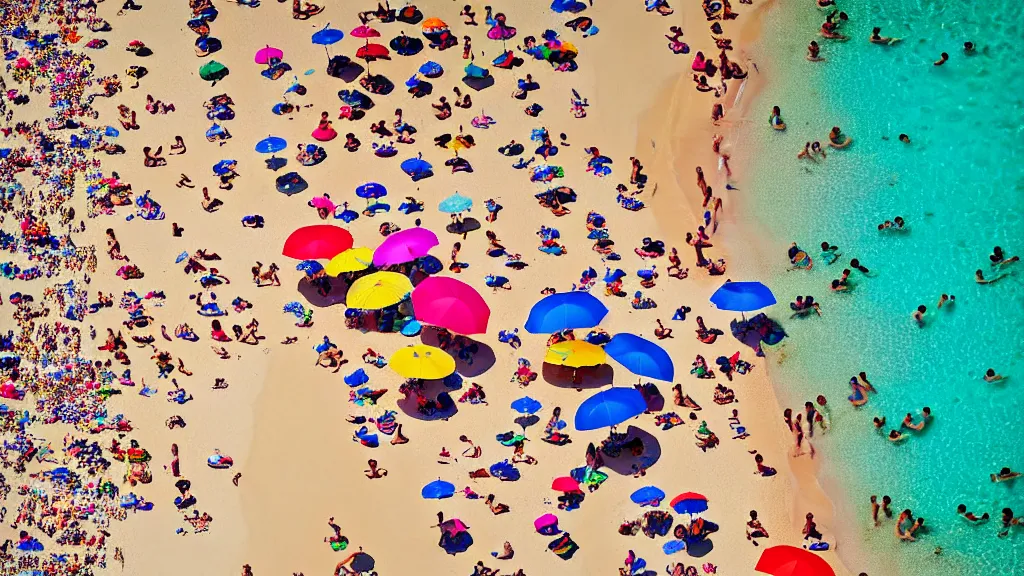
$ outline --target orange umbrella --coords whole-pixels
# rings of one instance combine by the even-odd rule
[[[432,17],[425,20],[421,25],[421,29],[424,31],[433,31],[441,29],[447,29],[448,25],[442,20],[436,17]]]

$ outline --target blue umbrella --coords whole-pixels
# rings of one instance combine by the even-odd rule
[[[718,308],[724,310],[746,312],[760,309],[776,304],[776,299],[769,288],[760,282],[726,282],[711,296],[710,301]]]
[[[296,270],[304,272],[308,277],[323,271],[324,269],[323,265],[314,260],[304,260],[296,265]]]
[[[439,499],[448,498],[454,495],[455,486],[451,483],[439,479],[426,484],[421,490],[421,496],[425,499]]]
[[[632,493],[630,497],[631,501],[642,506],[658,506],[661,500],[665,497],[665,493],[660,489],[654,486],[645,486]]]
[[[370,182],[357,187],[355,192],[357,197],[369,199],[376,199],[387,195],[387,189],[381,184],[374,182]]]
[[[584,401],[577,410],[574,417],[574,425],[577,430],[582,431],[591,430],[618,425],[644,412],[647,407],[644,399],[640,392],[633,388],[612,388],[598,393]]]
[[[473,200],[456,192],[456,193],[446,198],[439,203],[438,208],[440,211],[450,214],[454,214],[469,210],[473,204]]]
[[[255,146],[255,151],[256,151],[262,154],[274,153],[283,150],[287,147],[287,143],[285,139],[278,137],[271,136],[259,141]]]
[[[530,333],[543,334],[550,334],[564,329],[579,328],[588,328],[597,326],[609,311],[602,302],[590,293],[579,291],[551,294],[534,304],[524,328]]]
[[[534,414],[542,408],[542,404],[538,401],[528,396],[516,400],[511,403],[511,408],[521,414]]]
[[[343,378],[344,381],[348,386],[353,387],[367,383],[369,381],[369,377],[363,368],[360,368]]]
[[[237,160],[223,159],[218,162],[212,167],[212,171],[217,175],[221,175],[226,174],[232,170],[237,163]]]
[[[312,35],[311,40],[313,44],[326,46],[334,44],[341,40],[344,36],[344,32],[338,29],[330,28],[328,23],[324,28]]]
[[[429,78],[437,78],[443,74],[443,67],[438,63],[433,61],[429,61],[419,66],[418,72]]]
[[[664,381],[672,381],[674,377],[674,366],[670,355],[662,348],[653,342],[632,334],[621,333],[614,336],[605,347],[605,352],[615,360],[634,374]]]
[[[423,160],[421,155],[414,158],[410,158],[402,162],[400,166],[401,170],[411,177],[414,182],[427,178],[433,175],[432,166],[429,162]]]
[[[104,136],[111,137],[119,137],[119,131],[115,128],[111,126],[107,126],[104,132]]]

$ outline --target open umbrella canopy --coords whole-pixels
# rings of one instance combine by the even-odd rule
[[[375,559],[370,555],[364,552],[360,551],[353,554],[350,567],[358,574],[371,572],[375,566]]]
[[[457,333],[466,335],[486,333],[490,310],[483,298],[475,288],[454,278],[434,276],[424,280],[412,291],[412,303],[416,319],[422,322],[451,330]]]
[[[552,482],[551,489],[555,491],[564,492],[575,492],[580,491],[579,483],[574,479],[568,476],[562,476],[564,477],[555,478]]]
[[[357,197],[369,199],[376,199],[387,195],[387,189],[381,184],[374,182],[370,182],[361,185],[356,188],[355,193]]]
[[[591,430],[618,425],[644,412],[647,406],[642,394],[634,388],[612,388],[598,393],[585,400],[576,411],[574,418],[574,425],[577,430],[582,431]]]
[[[440,244],[436,234],[425,228],[416,227],[402,230],[388,236],[374,252],[373,261],[374,266],[381,267],[404,263],[427,256],[430,249]]]
[[[600,300],[588,292],[574,291],[548,295],[534,305],[524,328],[530,333],[543,334],[550,334],[564,329],[585,328],[590,328],[598,325],[609,311]]]
[[[720,309],[724,310],[746,312],[757,310],[776,304],[776,299],[770,289],[760,282],[726,282],[710,297],[710,302]]]
[[[455,360],[448,354],[439,348],[420,344],[399,349],[389,360],[389,367],[404,378],[408,378],[428,380],[435,380],[445,378],[455,372]]]
[[[607,354],[634,374],[664,381],[672,381],[674,377],[674,366],[670,355],[662,348],[653,342],[632,334],[621,333],[614,336],[603,349]]]
[[[427,61],[418,68],[418,72],[429,78],[435,78],[443,74],[443,67],[439,63],[432,61]]]
[[[425,499],[441,499],[448,498],[454,495],[455,490],[455,486],[451,483],[439,479],[426,484],[421,490],[421,496]]]
[[[469,210],[473,204],[473,200],[470,198],[462,195],[458,192],[455,192],[454,194],[446,198],[439,203],[438,208],[443,213],[454,214]]]
[[[432,165],[428,162],[422,159],[420,155],[406,160],[401,163],[400,167],[402,171],[412,178],[414,182],[428,177],[432,175]]]
[[[556,343],[549,348],[544,358],[544,362],[549,364],[577,368],[589,366],[596,366],[606,363],[606,353],[601,347],[581,340],[573,340]]]
[[[313,44],[328,46],[337,43],[345,36],[342,30],[330,28],[328,23],[324,28],[312,35],[311,40]]]
[[[373,43],[369,43],[357,49],[356,54],[356,58],[367,60],[386,59],[390,59],[390,53],[386,46],[379,44]]]
[[[645,486],[633,492],[630,497],[631,501],[641,506],[653,506],[657,507],[665,496],[665,492],[655,486]]]
[[[212,60],[202,65],[199,70],[200,77],[205,80],[211,80],[215,81],[220,79],[227,75],[228,71],[227,67],[215,60]]]
[[[448,29],[448,25],[442,20],[435,17],[424,20],[421,24],[421,30],[424,32],[433,32]]]
[[[361,25],[353,29],[349,34],[354,37],[366,39],[374,37],[379,37],[381,36],[379,32],[373,28],[365,25]]]
[[[212,170],[215,175],[221,175],[226,174],[234,169],[237,165],[237,161],[233,159],[222,159],[212,166]]]
[[[275,153],[285,149],[287,146],[287,141],[283,138],[272,136],[270,136],[258,142],[255,147],[256,151],[263,154],[271,153]]]
[[[688,492],[677,495],[669,504],[675,512],[680,513],[694,514],[706,511],[708,508],[708,502],[706,497],[700,494],[692,492]]]
[[[835,576],[835,572],[824,559],[813,553],[797,547],[785,545],[779,545],[764,549],[754,569],[759,572],[770,574],[774,576]]]
[[[333,257],[325,268],[327,275],[335,277],[343,273],[361,271],[370,267],[372,263],[372,250],[364,247],[355,247],[347,250]]]
[[[340,227],[329,225],[313,225],[297,229],[287,238],[282,251],[283,255],[301,260],[330,258],[352,247],[353,239],[348,231]]]
[[[521,414],[533,414],[537,412],[542,408],[542,404],[538,401],[528,396],[526,396],[516,400],[511,403],[510,407],[517,412]]]
[[[403,300],[412,290],[412,284],[405,275],[394,272],[376,272],[356,280],[349,288],[346,299],[347,308],[377,310],[397,304]]]
[[[254,58],[255,63],[260,64],[268,64],[273,59],[279,60],[283,58],[283,51],[277,48],[268,45],[256,51]]]

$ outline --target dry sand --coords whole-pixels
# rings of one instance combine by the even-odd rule
[[[364,144],[356,155],[343,151],[343,137],[325,145],[330,158],[318,167],[300,169],[311,190],[291,199],[273,191],[273,178],[251,146],[269,133],[287,138],[292,168],[295,144],[307,142],[321,111],[337,116],[337,90],[356,87],[324,75],[325,54],[308,36],[328,22],[347,31],[357,25],[354,6],[339,3],[307,23],[290,19],[288,6],[267,0],[256,10],[221,1],[213,31],[226,48],[214,57],[232,70],[215,88],[200,79],[184,2],[146,2],[144,10],[117,17],[115,2],[101,4],[99,13],[113,23],[109,48],[94,55],[100,73],[122,72],[129,64],[142,63],[151,71],[138,88],[99,104],[103,120],[114,122],[117,102],[137,109],[142,130],[122,134],[128,154],[104,159],[140,192],[150,189],[169,215],[165,222],[90,221],[98,246],[104,227],[115,227],[124,250],[147,274],[135,289],[165,289],[169,304],[155,311],[158,325],[188,320],[204,340],[157,344],[183,358],[195,376],[177,378],[197,399],[182,407],[163,401],[166,380],[154,399],[125,394],[112,401],[136,423],[135,437],[163,463],[173,441],[182,448],[181,463],[202,508],[216,518],[209,534],[174,536],[181,519],[172,511],[173,483],[166,473],[143,491],[158,511],[133,517],[115,537],[126,547],[128,574],[237,574],[242,563],[252,564],[256,575],[328,574],[345,553],[335,553],[322,541],[333,515],[353,544],[377,557],[379,573],[469,574],[476,560],[533,575],[613,572],[631,548],[657,568],[668,562],[716,563],[723,574],[749,574],[760,552],[743,538],[747,511],[756,508],[772,536],[764,544],[798,544],[800,516],[812,509],[826,527],[830,507],[805,466],[790,468],[786,454],[791,444],[765,371],[771,359],[753,359],[755,372],[732,383],[741,402],[724,408],[711,403],[713,385],[684,373],[696,353],[710,359],[739,349],[730,337],[708,347],[692,339],[693,322],[668,322],[676,306],[688,304],[712,326],[727,329],[732,315],[712,310],[707,299],[720,282],[699,270],[683,281],[663,277],[646,293],[659,303],[657,310],[633,311],[625,300],[614,301],[603,329],[651,337],[656,317],[676,328],[675,338],[661,342],[672,353],[684,390],[706,408],[698,414],[723,438],[721,447],[704,455],[694,444],[691,425],[661,432],[646,415],[632,423],[657,437],[662,457],[642,480],[616,473],[576,511],[559,514],[561,524],[583,548],[568,564],[546,551],[547,538],[533,533],[532,519],[554,508],[550,480],[583,463],[584,446],[603,433],[572,433],[573,443],[560,449],[535,440],[528,447],[540,464],[524,467],[521,482],[469,481],[467,472],[511,456],[492,439],[496,433],[515,428],[509,402],[527,393],[543,402],[542,421],[559,405],[569,417],[587,394],[538,381],[525,390],[507,382],[520,355],[540,366],[545,338],[526,335],[518,353],[496,341],[496,331],[520,326],[545,285],[566,291],[588,265],[604,272],[583,227],[588,208],[604,213],[628,274],[627,291],[638,288],[633,271],[643,265],[631,251],[645,235],[661,238],[692,260],[680,236],[696,226],[693,167],[701,163],[716,190],[725,189],[710,152],[709,96],[695,97],[688,78],[691,56],[672,55],[663,36],[671,25],[681,25],[694,52],[716,53],[698,2],[680,3],[670,18],[644,12],[640,1],[598,1],[586,12],[602,30],[596,37],[581,39],[540,1],[494,4],[524,36],[551,27],[580,47],[579,71],[562,75],[533,60],[517,71],[493,70],[497,85],[473,96],[475,107],[440,123],[428,105],[460,83],[461,47],[373,64],[400,87],[358,123],[334,120],[338,132],[354,131]],[[422,225],[441,231],[448,218],[434,207],[455,189],[481,203],[491,197],[506,207],[492,228],[510,251],[522,253],[530,268],[509,274],[515,290],[494,294],[483,287],[483,275],[506,270],[486,255],[482,231],[463,239],[462,259],[472,264],[459,278],[480,288],[492,309],[489,335],[479,339],[493,348],[495,363],[486,373],[466,379],[485,386],[489,406],[463,406],[451,421],[424,422],[399,415],[410,444],[367,449],[351,441],[352,426],[343,421],[351,408],[341,376],[361,366],[359,356],[368,346],[388,355],[411,341],[398,335],[364,334],[343,329],[343,305],[317,310],[313,329],[298,329],[280,307],[296,298],[301,275],[279,251],[284,239],[295,227],[319,222],[306,200],[323,192],[361,207],[351,190],[370,179],[387,185],[393,207],[407,194],[427,203]],[[661,540],[617,535],[618,523],[641,513],[627,495],[647,483],[660,486],[670,495],[689,490],[708,495],[711,519],[721,525],[712,554],[701,560],[661,553]],[[206,320],[195,316],[186,295],[200,289],[173,264],[176,253],[203,247],[221,254],[220,269],[233,283],[215,289],[224,305],[238,294],[254,303],[251,313],[227,317],[229,325],[257,316],[266,339],[260,346],[227,344],[234,358],[220,361],[209,351]],[[535,186],[495,149],[513,139],[528,145],[529,129],[542,126],[570,141],[550,163],[566,166],[565,180],[581,197],[570,215],[558,219],[534,202]],[[290,119],[269,113],[288,80],[272,82],[260,77],[251,55],[268,43],[281,49],[308,89],[307,107]],[[371,155],[369,121],[388,120],[399,106],[418,131],[417,143],[390,160]],[[497,56],[499,44],[484,37],[486,27],[464,27],[457,13],[463,2],[420,1],[425,16],[440,16],[460,36],[471,33],[480,64]],[[205,141],[204,100],[226,91],[236,101],[237,118],[225,124],[235,137],[223,148]],[[650,174],[646,210],[633,214],[616,207],[614,185],[628,180],[629,156],[640,156]],[[419,487],[439,477],[510,505],[513,513],[493,517],[481,502],[457,498],[437,502],[420,499]],[[435,514],[441,510],[468,523],[476,543],[467,554],[449,558],[436,544]],[[458,132],[460,124],[477,138],[478,147],[464,153],[476,172],[451,175],[442,164],[450,154],[431,145],[433,135]],[[434,95],[415,102],[400,85],[428,57],[449,71],[434,83]],[[313,347],[326,333],[353,361],[337,375],[314,366]],[[161,168],[142,168],[142,146],[169,146],[175,134],[183,135],[190,149]],[[376,227],[385,220],[412,227],[413,216],[361,218],[350,226],[357,244],[373,247],[381,240]],[[540,224],[558,227],[569,253],[559,259],[536,251],[535,231]],[[398,170],[398,163],[419,151],[435,166],[436,177],[414,184]],[[283,287],[256,288],[248,279],[254,260],[280,263]],[[232,191],[218,191],[209,167],[220,158],[236,158],[241,175]],[[584,146],[596,146],[615,160],[613,176],[601,180],[586,172]],[[442,445],[458,454],[462,433],[484,447],[482,459],[436,464]],[[373,386],[391,389],[381,406],[393,408],[400,379],[391,371],[368,368]],[[543,88],[526,102],[510,98],[516,78],[531,72]],[[120,293],[125,284],[112,275],[118,264],[103,260],[93,287]],[[589,117],[578,121],[569,114],[570,87],[590,99]],[[237,462],[232,472],[210,470],[203,461],[217,447]],[[147,356],[132,350],[134,379],[157,382]],[[151,116],[144,111],[146,92],[178,107],[168,116]],[[781,473],[772,479],[757,477],[749,450],[756,449]],[[201,211],[199,189],[205,185],[226,203],[215,215]],[[727,419],[736,407],[752,438],[731,441]],[[137,37],[156,52],[141,62],[122,48]],[[370,481],[361,474],[369,457],[390,471],[385,479]],[[498,121],[487,132],[470,128],[470,119],[484,110]],[[268,219],[264,230],[243,229],[238,220],[254,212]],[[507,539],[516,548],[515,560],[501,562],[489,557]],[[184,415],[189,427],[169,432],[162,423],[172,413]],[[418,26],[380,25],[385,41],[402,30],[418,36]],[[750,6],[735,5],[742,18],[726,25],[727,32],[754,18]],[[538,120],[523,115],[522,107],[535,100],[546,108]],[[727,207],[721,234],[731,234],[740,217]],[[332,52],[352,54],[361,41],[347,36]],[[435,254],[443,260],[456,237],[445,234]],[[173,187],[182,172],[198,185],[193,191]],[[636,379],[617,367],[615,382],[626,386]],[[228,379],[229,390],[209,390],[215,376]],[[171,221],[185,227],[184,238],[171,238]],[[288,334],[301,339],[290,347],[277,343]],[[235,470],[243,474],[238,489],[229,482]],[[671,403],[670,384],[661,389]]]

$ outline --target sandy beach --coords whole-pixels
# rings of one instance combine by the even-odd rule
[[[163,292],[147,303],[150,326],[127,330],[125,310],[102,310],[81,320],[83,358],[106,360],[111,354],[99,351],[108,328],[144,338],[191,370],[170,374],[194,399],[182,404],[166,401],[171,380],[157,378],[150,345],[127,343],[133,385],[108,400],[109,412],[130,418],[132,431],[89,436],[104,446],[134,440],[151,455],[152,482],[129,487],[119,462],[105,475],[155,505],[107,527],[106,571],[133,574],[237,574],[246,563],[255,575],[334,573],[335,565],[357,549],[374,556],[378,573],[472,574],[478,561],[505,574],[615,574],[631,549],[657,574],[679,562],[729,575],[751,573],[765,547],[802,544],[805,513],[812,512],[832,550],[815,554],[846,575],[835,551],[858,543],[836,540],[832,505],[817,482],[814,460],[791,457],[793,443],[770,377],[779,351],[766,347],[763,358],[728,333],[739,313],[716,309],[708,300],[726,280],[757,280],[758,263],[746,260],[742,246],[756,241],[741,209],[745,158],[730,158],[733,177],[727,177],[711,145],[717,133],[728,155],[738,126],[765,115],[748,107],[765,80],[752,65],[768,55],[750,53],[767,2],[733,5],[740,18],[720,22],[735,47],[728,56],[751,76],[730,81],[722,98],[693,90],[693,54],[718,54],[701,3],[675,3],[668,17],[644,9],[644,3],[596,1],[578,15],[552,12],[546,2],[494,3],[519,34],[506,41],[488,39],[482,4],[474,27],[462,23],[460,2],[420,1],[417,8],[448,23],[460,45],[371,63],[397,86],[356,122],[338,118],[338,91],[361,86],[325,75],[326,49],[309,38],[329,24],[347,35],[326,52],[352,56],[365,40],[351,36],[357,7],[332,5],[308,20],[291,19],[291,5],[266,0],[256,9],[220,0],[209,31],[224,47],[207,58],[196,57],[188,4],[151,1],[119,15],[119,4],[108,0],[95,9],[112,30],[93,33],[82,26],[74,51],[100,36],[108,46],[88,52],[97,76],[119,73],[125,88],[113,97],[94,100],[95,126],[117,126],[124,155],[99,154],[101,170],[131,184],[136,198],[148,191],[166,214],[164,220],[125,219],[132,205],[92,219],[83,192],[69,200],[87,225],[73,243],[98,246],[98,267],[88,280],[88,293]],[[457,363],[464,390],[473,382],[486,389],[486,404],[460,403],[450,418],[427,420],[399,391],[403,377],[360,361],[367,348],[389,357],[411,343],[437,343],[427,328],[420,337],[347,329],[343,294],[322,298],[281,249],[292,230],[317,223],[345,226],[358,246],[377,247],[385,220],[407,230],[418,226],[436,231],[441,243],[430,253],[447,267],[438,275],[456,278],[478,289],[492,312],[473,364]],[[608,437],[608,428],[578,432],[571,424],[576,407],[597,391],[649,381],[610,361],[577,389],[563,371],[542,366],[549,334],[527,334],[523,324],[546,286],[560,293],[579,287],[581,272],[593,267],[598,277],[592,292],[610,309],[599,328],[655,340],[674,360],[675,380],[657,383],[665,406],[622,423],[618,429],[644,439],[645,475],[636,478],[626,459],[608,459],[608,479],[573,511],[559,511],[551,481],[586,463],[584,450]],[[621,536],[620,525],[648,511],[630,501],[630,493],[651,484],[669,496],[692,491],[707,497],[712,548],[700,557],[662,552],[666,537]],[[514,140],[531,150],[531,129],[544,127],[560,151],[547,162],[565,169],[552,185],[572,187],[578,197],[559,217],[532,196],[546,189],[496,150]],[[525,449],[538,463],[519,465],[521,480],[471,479],[469,473],[513,456],[494,435],[519,429],[509,404],[526,394],[542,403]],[[684,237],[702,223],[702,196],[693,179],[697,165],[724,203],[707,257],[727,261],[724,276],[697,267]],[[238,296],[253,306],[220,319],[226,328],[258,317],[261,342],[214,342],[191,294],[216,292],[222,309]],[[367,201],[352,192],[367,181],[386,186],[391,213],[322,222],[307,202],[323,194],[360,212]],[[539,36],[548,28],[578,48],[575,71],[563,72],[516,49],[527,35]],[[394,409],[408,443],[367,448],[354,440],[349,415],[378,417]],[[512,71],[489,67],[495,85],[477,92],[462,83],[462,36],[470,35],[476,64],[487,65],[506,47],[527,62]],[[388,143],[369,131],[371,122],[392,121],[397,108],[418,131],[394,158],[375,157],[371,145]],[[195,533],[173,504],[181,489],[171,471],[171,444],[179,446],[181,476],[189,479],[196,510],[213,516],[207,532]],[[456,191],[472,199],[481,230],[452,235],[437,204]],[[686,372],[698,354],[713,362],[738,352],[754,369],[733,379],[701,380]],[[231,282],[205,288],[174,259],[201,249],[220,255],[211,263]],[[468,524],[474,545],[453,557],[437,545],[437,512]],[[552,553],[533,520],[550,512],[581,549],[568,562]],[[210,126],[203,103],[220,94],[230,95],[235,118],[223,122],[232,137],[221,145],[202,137]],[[369,374],[369,387],[389,390],[372,408],[354,406],[343,378],[360,367]],[[444,164],[453,154],[430,143],[440,134],[472,134],[476,146],[459,152],[473,170],[454,173]],[[414,99],[401,85],[429,58],[445,68],[429,96]],[[591,248],[586,216],[592,211],[603,215],[621,261],[610,261]],[[667,257],[641,258],[635,251],[649,237],[678,249],[687,278],[669,277]],[[276,81],[262,77],[252,54],[268,45],[280,49],[292,70]],[[272,173],[252,146],[270,134],[287,140],[287,168]],[[439,121],[430,105],[457,86],[472,97],[473,105]],[[114,273],[126,263],[104,255],[107,227],[113,229],[122,251],[145,277],[125,280]],[[561,407],[572,443],[559,447],[540,440],[554,407]],[[4,126],[44,119],[54,113],[35,93]],[[336,372],[317,365],[316,347],[326,337],[343,351],[347,363]],[[17,309],[6,295],[17,290],[42,300],[42,288],[73,277],[66,275],[5,288],[4,319]],[[31,424],[31,434],[52,444],[58,464],[69,464],[57,446],[72,426]],[[401,161],[419,154],[433,165],[435,176],[414,183],[398,168]],[[527,266],[512,272],[489,254],[488,229]],[[309,183],[308,190],[293,197],[276,192],[274,178],[294,169]],[[420,498],[420,488],[437,478],[455,484],[455,497],[437,501]],[[249,272],[256,263],[279,265],[280,286],[255,286]],[[537,251],[539,226],[557,227],[565,255]],[[308,142],[326,149],[325,162],[306,168],[295,161],[296,146]],[[294,77],[307,93],[288,98],[301,108],[281,116],[270,112]],[[384,42],[401,32],[421,38],[419,24],[370,22]],[[238,161],[232,189],[222,190],[210,167],[223,158]],[[605,268],[625,270],[624,297],[605,296]],[[214,85],[198,76],[199,67],[213,58],[231,71]],[[317,143],[309,136],[326,110],[339,138]],[[753,509],[771,536],[752,546],[744,529]],[[621,182],[647,206],[637,212],[621,208],[614,187]],[[526,387],[513,382],[518,358],[527,358],[540,376]],[[695,340],[696,317],[726,333],[711,345]],[[590,17],[601,32],[585,38],[563,24],[576,16]],[[603,178],[588,170],[589,146],[613,160]],[[689,54],[674,54],[667,46],[670,25],[682,27]],[[325,541],[332,516],[350,544],[336,552]],[[690,420],[690,409],[672,404],[674,383],[703,408]],[[694,444],[702,420],[721,442],[705,452]],[[314,311],[310,328],[282,308],[293,300]],[[118,104],[137,111],[138,130],[120,130]],[[143,147],[163,147],[166,166],[144,167]],[[712,398],[718,382],[731,387],[738,402],[718,406]],[[527,73],[541,86],[521,100],[510,96]],[[652,288],[641,287],[635,271],[653,265],[660,274]],[[185,321],[200,341],[160,337]],[[402,215],[396,208],[405,196],[424,202],[425,211]],[[234,459],[230,471],[206,466],[215,449]],[[146,94],[175,107],[166,114],[146,114]],[[574,118],[570,104],[573,89],[588,101],[585,118]],[[630,157],[643,162],[644,189],[630,182]],[[498,331],[517,329],[523,343],[517,350],[498,340]],[[654,418],[664,412],[677,412],[683,422],[661,431]],[[224,203],[214,213],[202,209],[202,187]],[[139,64],[149,69],[134,90],[124,71]],[[507,275],[511,290],[489,289],[486,274]],[[658,306],[635,310],[629,299],[639,289]],[[779,473],[765,478],[757,473],[754,450]],[[489,493],[511,510],[495,516],[482,501]],[[454,273],[448,253],[456,241],[466,267]],[[711,125],[711,103],[725,102],[725,122]],[[463,434],[483,449],[478,459],[464,456]],[[366,478],[368,458],[388,471],[384,478]],[[494,222],[485,221],[487,198],[503,205]],[[10,210],[2,224],[13,235],[22,216]],[[138,39],[153,53],[145,58],[124,49]],[[32,409],[32,394],[7,403],[15,410]],[[363,141],[355,153],[343,148],[347,131]],[[178,134],[188,146],[183,155],[167,154]],[[671,338],[656,339],[657,319],[675,331]],[[258,213],[266,226],[248,229],[239,222]],[[516,552],[508,561],[493,558],[507,541]],[[18,574],[18,559],[4,557],[3,574]],[[484,113],[496,122],[485,130],[470,121]],[[4,471],[9,485],[28,484],[27,477]],[[735,439],[734,409],[749,436]],[[54,462],[30,462],[26,474],[53,467]],[[669,320],[682,305],[692,308],[684,321]],[[164,423],[177,414],[188,424],[171,430]],[[109,558],[115,546],[124,550],[123,567]],[[544,109],[536,118],[522,112],[532,102]],[[10,521],[19,496],[12,492],[6,504]],[[152,398],[138,394],[143,384],[160,389]],[[58,549],[46,535],[33,533],[50,551]],[[1,146],[22,147],[14,133]],[[466,486],[482,498],[462,497]],[[177,187],[184,174],[194,187]],[[675,513],[674,526],[691,518]]]

